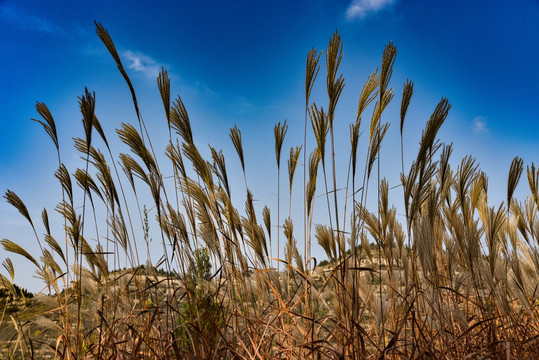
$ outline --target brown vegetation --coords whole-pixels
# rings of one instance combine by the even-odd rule
[[[171,102],[169,78],[164,68],[157,78],[170,136],[165,155],[172,164],[175,188],[167,188],[138,104],[136,94],[108,32],[98,23],[96,31],[112,56],[130,89],[138,121],[136,125],[124,124],[116,132],[131,152],[118,155],[119,170],[95,112],[95,95],[86,90],[79,100],[85,132],[74,144],[86,160],[83,167],[71,173],[63,164],[53,117],[45,104],[38,103],[36,109],[44,120],[38,120],[56,145],[59,167],[55,174],[61,184],[63,197],[56,209],[66,226],[64,235],[50,227],[46,209],[42,213],[45,235],[40,237],[24,202],[9,189],[4,197],[27,219],[34,230],[41,251],[39,260],[11,240],[0,241],[5,250],[24,256],[35,265],[49,292],[42,316],[27,319],[11,317],[17,334],[11,343],[4,342],[3,356],[37,358],[36,351],[41,345],[32,329],[38,326],[50,335],[43,346],[58,359],[273,359],[277,358],[380,359],[538,358],[539,314],[537,295],[539,283],[539,172],[533,164],[525,169],[531,194],[522,202],[512,198],[523,171],[523,162],[516,157],[509,171],[507,201],[493,208],[488,202],[487,178],[470,156],[463,159],[455,170],[450,167],[451,145],[442,144],[436,136],[450,109],[448,99],[442,99],[425,125],[415,162],[400,169],[406,222],[398,222],[396,208],[388,204],[388,182],[380,177],[379,152],[389,125],[383,122],[383,112],[395,96],[390,81],[397,50],[390,42],[384,50],[380,72],[374,71],[367,79],[360,95],[356,119],[350,126],[350,161],[344,205],[337,198],[334,141],[335,109],[345,82],[339,71],[343,47],[337,32],[331,39],[326,54],[328,109],[309,101],[319,70],[320,53],[313,49],[306,59],[305,143],[291,149],[288,163],[289,199],[292,203],[292,185],[303,150],[304,180],[304,217],[293,224],[290,212],[282,222],[279,202],[276,220],[266,206],[260,223],[247,182],[241,132],[236,126],[229,132],[245,176],[245,210],[242,215],[232,204],[224,153],[211,148],[211,159],[204,159],[194,142],[188,112],[180,96]],[[150,218],[138,195],[141,185],[149,188],[164,248],[160,263],[140,265],[141,250],[147,246]],[[361,122],[368,108],[373,108],[367,128],[368,152],[363,169],[356,165]],[[84,236],[85,218],[90,215],[103,226],[95,231],[107,234],[107,243],[92,247]],[[313,224],[315,195],[326,195],[328,224]],[[281,170],[281,151],[288,126],[280,123],[274,128],[278,178]],[[331,265],[318,269],[310,255],[313,237],[326,253]],[[400,122],[401,139],[407,110],[413,93],[413,82],[404,83]],[[272,220],[277,222],[277,247],[286,242],[283,258],[271,259]],[[316,139],[315,147],[307,157],[306,138],[309,119]],[[374,185],[378,208],[372,211],[366,208],[369,184]],[[12,278],[2,277],[3,286],[11,290],[13,268],[10,261],[4,263]],[[95,212],[94,202],[102,202],[107,210],[103,219]],[[304,236],[297,241],[293,229],[300,221]],[[122,259],[132,270],[112,272]],[[83,209],[74,207],[74,196],[83,197]],[[126,198],[134,195],[137,207],[129,207]],[[104,153],[94,145],[99,137],[104,145]],[[216,265],[209,273],[209,258]],[[167,269],[160,277],[157,268]],[[361,188],[355,181],[362,176]]]

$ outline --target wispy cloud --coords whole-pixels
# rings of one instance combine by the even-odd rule
[[[160,70],[160,66],[156,60],[151,57],[140,52],[136,52],[129,50],[125,50],[127,51],[123,51],[123,56],[126,60],[126,64],[128,68],[140,73],[146,77],[150,79],[155,80],[158,75]]]
[[[198,81],[197,80],[192,88],[194,93],[208,97],[212,97],[213,98],[217,97],[217,95],[208,85],[203,82],[199,80]]]
[[[370,13],[377,12],[386,7],[394,3],[397,0],[352,0],[348,7],[346,11],[346,19],[348,20],[361,19],[365,17]]]
[[[487,123],[485,118],[481,116],[478,116],[473,119],[473,124],[475,132],[479,133],[483,133],[488,131]]]
[[[19,29],[45,33],[53,35],[59,35],[66,36],[67,32],[63,28],[51,21],[36,15],[27,13],[21,9],[10,6],[6,4],[0,4],[0,19],[13,26]]]
[[[254,105],[246,98],[245,97],[240,95],[237,95],[233,97],[232,101],[232,105],[235,110],[240,114],[247,114],[251,113],[254,109]]]

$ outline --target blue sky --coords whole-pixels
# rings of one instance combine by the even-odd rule
[[[403,82],[408,78],[416,83],[405,127],[405,160],[408,166],[415,155],[422,128],[440,99],[447,96],[453,107],[439,135],[444,142],[454,142],[454,165],[466,154],[472,154],[489,177],[491,200],[495,203],[504,200],[508,166],[515,155],[521,156],[527,165],[539,162],[539,66],[539,2],[528,0],[511,2],[487,1],[346,0],[280,1],[160,1],[149,5],[143,1],[105,1],[85,2],[0,0],[0,155],[0,191],[13,190],[25,201],[36,223],[44,206],[52,213],[62,194],[52,174],[57,166],[53,144],[38,124],[29,120],[38,117],[34,107],[36,101],[46,102],[56,120],[65,163],[72,172],[81,163],[72,147],[72,137],[83,134],[77,99],[87,87],[96,93],[96,112],[110,139],[121,122],[136,122],[128,90],[113,61],[95,34],[94,20],[102,23],[112,36],[136,89],[143,114],[158,152],[164,149],[168,133],[155,79],[161,65],[170,72],[173,93],[181,95],[190,113],[195,139],[203,149],[207,143],[224,150],[232,179],[241,185],[240,167],[228,137],[229,128],[237,124],[243,134],[249,184],[261,209],[263,204],[270,204],[275,215],[276,170],[273,149],[273,126],[286,118],[290,126],[283,153],[302,142],[303,129],[305,58],[312,46],[323,51],[334,31],[338,29],[344,44],[344,57],[340,69],[346,80],[346,86],[337,109],[336,126],[338,173],[345,174],[348,157],[348,124],[355,120],[358,97],[366,77],[380,64],[383,48],[390,40],[398,47],[392,82],[396,95],[383,120],[393,123],[382,148],[382,174],[394,185],[398,184],[400,166],[398,116]],[[28,248],[36,244],[29,227],[15,210],[3,201],[0,205],[0,238],[9,238]],[[327,108],[324,63],[311,99]],[[20,281],[35,290],[38,285],[20,274]],[[128,151],[117,140],[113,145],[115,153]],[[365,139],[360,139],[360,164],[364,160]],[[242,209],[242,188],[238,187],[238,205]],[[392,199],[397,204],[402,196],[399,191]],[[518,194],[527,194],[524,181]],[[24,262],[17,260],[16,267],[22,271]],[[344,175],[338,181],[345,186]],[[286,175],[281,185],[286,188]],[[7,256],[0,250],[1,260]]]

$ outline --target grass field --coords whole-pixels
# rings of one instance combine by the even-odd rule
[[[25,301],[13,288],[14,268],[9,258],[2,262],[7,273],[0,278],[12,300],[3,300],[0,338],[3,358],[112,359],[410,359],[529,359],[539,357],[539,220],[539,169],[515,157],[508,172],[506,201],[493,205],[488,202],[488,178],[470,156],[453,162],[451,145],[444,144],[436,137],[452,106],[442,98],[426,123],[414,162],[395,170],[400,174],[404,221],[398,220],[396,207],[388,202],[389,185],[379,171],[379,153],[389,126],[383,114],[389,102],[396,101],[390,82],[397,50],[391,42],[384,49],[380,67],[368,76],[359,98],[356,120],[350,124],[349,154],[335,154],[335,110],[345,83],[339,69],[343,51],[339,34],[335,33],[323,53],[314,49],[307,54],[305,86],[305,138],[288,153],[282,149],[289,125],[279,122],[270,136],[275,143],[276,168],[278,207],[258,210],[247,182],[241,131],[236,126],[228,133],[236,151],[227,161],[240,161],[245,181],[244,210],[234,207],[224,154],[210,147],[212,158],[204,158],[194,141],[187,106],[179,96],[172,100],[168,74],[163,68],[157,80],[170,136],[164,156],[156,153],[138,105],[136,93],[109,34],[100,24],[96,24],[98,35],[116,63],[131,92],[137,119],[134,125],[123,123],[115,132],[130,152],[113,154],[95,112],[95,95],[88,90],[78,98],[85,132],[74,143],[85,162],[79,169],[69,169],[63,164],[54,119],[46,104],[37,103],[40,123],[57,148],[58,169],[55,173],[63,192],[55,210],[62,218],[64,230],[51,227],[46,209],[41,215],[43,226],[31,217],[24,202],[9,189],[3,197],[29,221],[41,253],[38,259],[9,239],[0,240],[4,250],[24,257],[34,266],[47,292]],[[403,86],[398,126],[401,136],[401,153],[406,143],[403,133],[414,84],[408,80]],[[159,229],[163,250],[158,263],[152,263],[148,245],[150,228]],[[310,100],[315,80],[321,81],[325,59],[326,108]],[[92,247],[85,236],[87,218],[95,219],[96,232],[107,240]],[[524,172],[530,194],[524,199],[512,198]],[[329,262],[320,267],[311,255],[314,245],[323,248]],[[364,164],[358,163],[358,141],[369,142]],[[303,216],[292,219],[292,201],[303,200]],[[336,173],[336,156],[348,159],[347,173]],[[345,202],[337,193],[337,179],[347,178]],[[292,197],[293,181],[304,181],[301,197]],[[324,196],[328,208],[314,208],[314,198]],[[316,210],[327,216],[327,223],[313,223]],[[173,174],[163,174],[159,163],[170,162]],[[367,197],[378,199],[375,209],[367,209]],[[175,187],[165,187],[165,175],[173,177]],[[139,195],[143,189],[152,195],[149,204]],[[278,258],[271,257],[271,245],[280,248]],[[306,149],[307,131],[316,141]],[[119,270],[119,264],[128,264],[127,269]],[[155,209],[150,217],[146,208]]]

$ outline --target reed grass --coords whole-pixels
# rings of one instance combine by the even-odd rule
[[[389,184],[380,173],[380,150],[390,125],[383,113],[396,94],[389,85],[397,51],[391,42],[384,51],[380,68],[368,75],[359,95],[357,115],[350,123],[350,154],[335,154],[334,128],[345,119],[335,119],[335,109],[346,82],[338,70],[343,57],[343,45],[338,32],[331,37],[326,54],[327,113],[316,101],[311,103],[311,95],[319,70],[320,53],[313,49],[307,55],[303,144],[292,144],[288,161],[289,209],[287,218],[281,218],[280,170],[281,154],[288,128],[286,120],[274,127],[277,180],[277,211],[264,207],[259,216],[248,181],[242,134],[237,125],[230,129],[230,138],[240,161],[245,183],[245,210],[233,206],[225,153],[210,146],[211,157],[206,160],[195,142],[187,108],[179,96],[171,103],[170,80],[164,68],[157,79],[169,133],[164,157],[156,156],[139,107],[135,91],[110,35],[101,24],[96,23],[97,34],[112,56],[132,96],[139,128],[124,122],[115,133],[130,152],[113,155],[96,113],[96,96],[88,90],[78,99],[83,120],[84,138],[75,138],[75,146],[84,160],[81,168],[69,169],[62,162],[55,121],[46,104],[36,103],[41,124],[57,150],[58,168],[55,173],[63,195],[54,212],[64,224],[64,229],[52,228],[46,208],[41,212],[43,236],[22,199],[9,189],[3,197],[31,224],[40,250],[31,251],[6,238],[0,241],[4,250],[28,259],[48,292],[25,304],[46,304],[43,310],[29,318],[12,314],[9,320],[16,336],[3,344],[2,358],[40,358],[47,352],[56,359],[308,359],[396,359],[535,358],[539,356],[539,172],[532,163],[526,170],[530,194],[523,200],[513,198],[525,166],[517,156],[509,168],[507,200],[494,206],[488,202],[488,179],[471,156],[463,159],[455,170],[451,165],[452,145],[443,144],[437,136],[452,107],[443,97],[425,124],[416,158],[409,166],[404,166],[404,123],[413,92],[413,82],[407,80],[403,87],[400,117],[401,153],[401,186],[405,217],[401,223],[396,208],[389,203]],[[304,166],[302,234],[294,233],[293,182],[297,166]],[[0,284],[16,298],[13,262],[6,258]],[[364,169],[357,166],[362,123],[369,124]],[[156,264],[150,251],[150,227],[158,230],[163,249]],[[312,235],[330,262],[322,268],[312,256]],[[168,186],[158,164],[170,160],[173,186]],[[93,247],[88,240],[90,211],[99,242]],[[369,187],[375,186],[377,209],[367,209]],[[347,172],[337,172],[336,157],[349,156]],[[325,157],[331,157],[332,189],[328,189]],[[312,124],[314,144],[307,144],[307,118]],[[108,160],[96,143],[95,130],[107,148]],[[327,208],[313,206],[315,197],[326,196]],[[313,223],[317,212],[327,216],[328,223]],[[343,192],[337,188],[337,178],[348,178]],[[3,304],[2,326],[6,324],[7,301]],[[320,163],[325,187],[318,187]],[[277,258],[273,257],[272,240],[277,239]],[[140,194],[145,191],[152,195],[148,204]],[[146,246],[145,261],[137,249]],[[363,121],[369,107],[373,113],[367,121]],[[363,170],[362,187],[355,186]],[[286,242],[281,257],[281,234]],[[328,134],[332,149],[325,149]],[[303,255],[297,246],[303,242]]]

